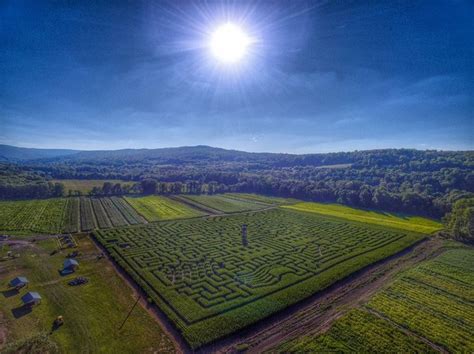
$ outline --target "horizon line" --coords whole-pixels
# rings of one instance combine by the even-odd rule
[[[473,152],[474,149],[461,149],[457,150],[433,148],[422,149],[409,147],[384,147],[368,149],[341,150],[337,151],[315,152],[300,153],[288,152],[253,151],[241,150],[234,148],[228,148],[203,144],[155,147],[124,148],[114,149],[82,149],[60,148],[38,147],[29,147],[6,144],[0,143],[0,146],[5,146],[23,149],[50,150],[67,150],[79,153],[80,152],[108,152],[128,150],[157,150],[187,148],[208,147],[206,148],[218,149],[255,154],[275,154],[298,155],[326,154],[345,153],[349,153],[369,151],[394,150],[406,150],[425,151],[448,152]]]

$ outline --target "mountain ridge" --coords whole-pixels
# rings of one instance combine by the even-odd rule
[[[462,150],[457,151],[439,150],[421,150],[406,148],[394,148],[348,151],[298,154],[294,153],[252,152],[233,149],[227,149],[205,145],[155,148],[130,148],[110,150],[88,150],[33,148],[19,147],[11,145],[0,144],[0,161],[13,162],[20,162],[40,160],[44,162],[55,160],[59,162],[66,161],[100,160],[107,159],[117,159],[122,158],[126,159],[161,158],[168,155],[172,157],[187,158],[193,156],[192,161],[199,157],[210,157],[222,159],[231,159],[231,160],[256,157],[265,158],[306,158],[314,156],[328,156],[347,155],[362,152],[403,151],[423,152],[436,151],[441,153],[462,152],[469,152]]]

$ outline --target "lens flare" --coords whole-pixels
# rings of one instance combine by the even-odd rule
[[[215,30],[211,37],[210,46],[211,51],[215,58],[224,63],[235,63],[239,61],[244,57],[251,42],[251,41],[247,34],[238,26],[231,23],[226,23]]]

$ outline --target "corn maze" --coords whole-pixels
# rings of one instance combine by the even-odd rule
[[[172,221],[137,227],[120,228],[96,231],[94,235],[107,249],[118,264],[122,266],[162,309],[181,332],[192,347],[196,348],[235,331],[307,297],[358,269],[407,247],[423,237],[418,233],[349,221],[331,217],[280,209],[190,220]],[[243,241],[241,229],[243,224],[247,225],[247,247]]]

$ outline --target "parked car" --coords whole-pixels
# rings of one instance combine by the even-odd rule
[[[73,286],[81,285],[87,283],[88,281],[88,279],[84,277],[76,277],[76,278],[68,282],[68,285]]]

